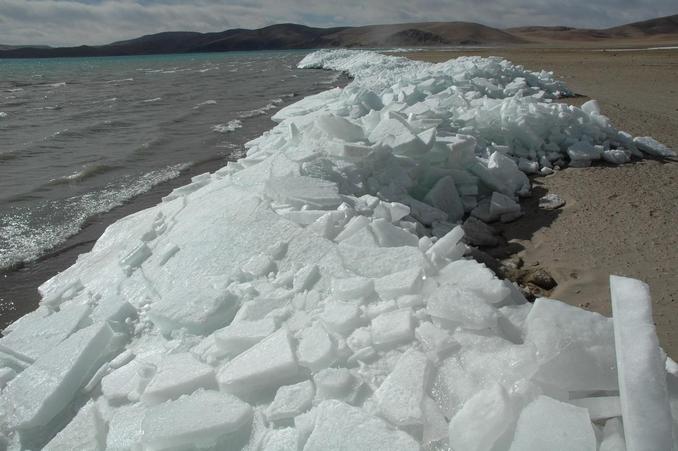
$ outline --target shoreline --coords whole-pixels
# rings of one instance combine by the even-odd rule
[[[11,268],[0,270],[0,331],[23,316],[37,309],[41,297],[38,291],[40,285],[71,266],[76,262],[79,255],[89,252],[108,226],[125,217],[156,205],[173,190],[191,183],[191,178],[207,172],[211,173],[242,157],[241,153],[246,142],[257,137],[274,126],[275,122],[271,120],[272,114],[281,109],[298,101],[300,97],[284,98],[284,101],[268,116],[262,116],[261,119],[247,124],[236,133],[231,133],[231,141],[236,147],[227,155],[218,156],[191,166],[180,173],[177,177],[155,185],[149,190],[107,211],[88,218],[79,231],[35,260],[21,263]],[[303,96],[311,95],[326,90],[326,86],[317,84],[313,90]],[[349,82],[343,75],[335,84],[341,87]]]
[[[609,316],[611,312],[608,278],[610,274],[626,275],[645,281],[651,288],[657,333],[662,347],[673,358],[678,357],[678,254],[675,225],[678,221],[678,160],[658,160],[647,158],[619,166],[595,165],[589,168],[567,168],[545,177],[532,177],[533,196],[520,202],[526,215],[514,222],[495,226],[507,241],[503,247],[485,250],[493,257],[507,262],[511,267],[520,262],[526,268],[542,268],[551,274],[558,284],[549,294],[552,298]],[[499,56],[532,70],[551,70],[576,93],[577,97],[561,99],[566,103],[578,106],[592,98],[600,102],[603,114],[609,116],[614,126],[636,135],[653,137],[674,149],[678,148],[678,94],[678,82],[673,75],[678,67],[678,49],[646,52],[592,52],[588,49],[526,49],[515,48],[457,52],[437,52],[402,54],[413,59],[436,62],[459,56]],[[557,194],[566,201],[565,206],[554,211],[538,208],[538,198],[549,193]]]

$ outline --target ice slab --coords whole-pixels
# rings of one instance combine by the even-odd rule
[[[267,317],[262,319],[253,321],[242,321],[234,322],[223,328],[215,331],[214,336],[215,342],[219,349],[228,355],[235,356],[243,352],[273,333],[277,328],[276,322],[272,317]]]
[[[539,380],[573,391],[615,390],[618,388],[612,320],[601,315],[571,306],[555,300],[539,298],[535,302],[526,319],[525,325],[527,332],[525,341],[535,345],[540,359]]]
[[[53,348],[50,352],[37,359],[33,364],[10,382],[3,393],[10,411],[11,424],[18,429],[26,430],[45,426],[69,404],[78,390],[87,382],[89,378],[110,353],[114,352],[114,333],[106,323],[99,323],[78,331]]]
[[[248,395],[263,390],[274,390],[295,378],[299,374],[299,369],[289,333],[286,329],[282,328],[224,365],[218,372],[217,379],[221,390],[230,393]]]
[[[642,151],[651,155],[661,157],[672,157],[676,156],[676,153],[665,145],[657,141],[651,137],[636,137],[633,141],[638,148]]]
[[[280,387],[277,392],[273,401],[266,410],[266,416],[271,421],[277,421],[292,418],[311,408],[313,399],[315,394],[315,388],[312,381],[308,380],[293,385]]]
[[[79,328],[91,312],[89,305],[75,305],[66,306],[59,311],[46,316],[38,317],[33,317],[29,320],[22,321],[13,327],[10,333],[0,339],[0,351],[6,352],[30,364],[50,350]]]
[[[431,369],[431,365],[425,354],[412,349],[402,355],[393,370],[374,394],[377,404],[382,415],[396,427],[410,426],[422,426],[424,422],[424,415],[423,404]]]
[[[342,449],[360,451],[420,450],[419,444],[410,436],[404,432],[393,429],[385,421],[371,415],[359,408],[353,407],[336,400],[327,400],[318,405],[315,421],[315,425],[304,447],[304,451],[324,451],[330,449]]]
[[[372,341],[375,347],[386,350],[411,341],[414,337],[414,321],[411,309],[400,309],[395,311],[384,313],[378,316],[371,321],[371,329]]]
[[[200,388],[211,389],[216,389],[216,382],[214,370],[211,366],[205,364],[196,359],[191,353],[186,353],[169,354],[161,360],[153,377],[144,390],[141,399],[146,405],[153,405],[177,398],[183,394],[189,394]]]
[[[328,333],[321,324],[317,322],[310,327],[304,329],[300,332],[299,339],[299,344],[297,348],[297,352],[299,364],[313,371],[317,371],[327,367],[334,363],[337,358],[337,347],[334,339]]]
[[[93,402],[89,402],[79,410],[76,415],[67,426],[58,433],[43,449],[45,451],[70,451],[78,449],[85,450],[105,450],[106,428],[106,424],[102,418],[96,406]]]
[[[570,451],[574,450],[587,451],[597,451],[597,442],[587,410],[567,404],[545,396],[540,396],[523,409],[518,420],[514,437],[510,451],[542,451],[547,449],[551,451]]]
[[[610,284],[614,325],[614,337],[617,360],[620,398],[626,445],[630,451],[672,449],[672,424],[666,383],[665,356],[659,347],[652,315],[652,304],[648,285],[638,280],[617,276],[610,276]]]
[[[211,391],[198,391],[192,395],[152,407],[145,415],[142,424],[143,432],[141,438],[143,449],[154,450],[166,450],[198,448],[221,449],[238,449],[238,443],[242,446],[249,436],[249,429],[252,419],[252,407],[230,394]]]
[[[272,199],[279,202],[286,203],[299,206],[308,205],[313,208],[320,209],[336,208],[341,202],[341,197],[339,196],[336,184],[331,182],[316,178],[301,176],[299,177],[284,177],[270,178],[266,183],[265,193]]]
[[[515,420],[515,410],[505,389],[500,384],[493,384],[492,386],[479,392],[466,402],[458,413],[449,422],[449,445],[454,449],[473,451],[486,451],[494,449],[495,445],[509,429]],[[509,443],[502,443],[500,447],[505,447]]]

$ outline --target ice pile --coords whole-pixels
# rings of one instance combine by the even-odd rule
[[[173,191],[161,204],[127,217],[109,227],[90,253],[40,287],[41,307],[10,326],[0,341],[1,433],[9,449],[214,450],[407,450],[412,449],[495,450],[610,450],[671,449],[678,415],[678,369],[658,348],[645,285],[626,279],[613,279],[614,320],[546,298],[529,305],[515,286],[498,278],[486,267],[464,257],[463,230],[457,223],[468,213],[485,221],[514,219],[522,213],[516,196],[530,193],[526,172],[541,170],[587,144],[613,156],[660,147],[646,138],[637,146],[590,106],[583,110],[545,101],[566,90],[547,73],[533,74],[499,59],[464,58],[437,66],[363,52],[335,51],[310,54],[301,64],[347,70],[356,78],[349,86],[307,98],[275,114],[280,125],[249,144],[249,156]]]

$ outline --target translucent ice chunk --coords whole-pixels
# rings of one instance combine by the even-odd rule
[[[294,385],[280,387],[277,391],[273,401],[266,410],[266,416],[271,421],[277,421],[292,418],[311,408],[314,395],[315,395],[315,389],[311,381],[307,380]]]
[[[154,405],[171,399],[175,399],[184,394],[190,394],[199,388],[216,389],[216,381],[213,368],[199,361],[189,353],[178,353],[165,356],[160,362],[153,378],[146,387],[141,399],[146,405]]]
[[[43,449],[45,451],[70,451],[78,449],[83,450],[103,450],[106,434],[106,426],[94,402],[90,402],[82,407],[68,425],[55,436]]]
[[[297,353],[300,365],[308,368],[312,371],[317,371],[330,365],[336,360],[336,345],[333,339],[318,322],[313,325],[301,331],[299,345],[297,349]]]
[[[587,410],[567,404],[545,396],[540,396],[523,409],[517,423],[514,439],[510,451],[570,451],[574,450],[583,451],[597,451],[597,442]]]
[[[460,220],[464,213],[464,208],[454,182],[451,176],[447,176],[440,179],[426,195],[424,200],[431,205],[447,213],[449,221],[454,223]]]
[[[143,434],[141,438],[144,449],[159,450],[189,449],[192,447],[218,449],[235,449],[240,441],[241,447],[249,436],[249,425],[252,420],[252,407],[230,394],[211,391],[199,391],[191,395],[182,397],[177,400],[158,405],[148,410],[142,423]]]
[[[283,203],[287,203],[298,206],[300,208],[305,204],[317,209],[325,209],[334,208],[341,204],[341,198],[338,194],[337,186],[335,183],[317,178],[302,176],[296,177],[284,177],[270,178],[266,183],[265,193],[272,199]]]
[[[262,390],[273,390],[295,378],[298,374],[299,369],[288,331],[282,328],[225,364],[218,373],[217,378],[221,390],[229,393],[246,395]]]
[[[490,387],[479,392],[466,402],[461,409],[451,420],[449,426],[449,445],[454,449],[473,451],[491,451],[497,442],[513,423],[515,413],[507,392],[501,385],[495,383]]]
[[[304,447],[304,451],[324,451],[330,449],[343,449],[355,451],[396,451],[420,450],[418,443],[410,436],[404,432],[395,430],[384,421],[367,413],[359,408],[353,407],[336,400],[327,400],[319,404],[316,415],[315,426]]]
[[[70,305],[51,315],[38,317],[32,316],[14,326],[10,333],[0,339],[0,350],[13,355],[27,362],[32,363],[74,332],[89,314],[90,310],[89,305]]]
[[[428,384],[431,367],[426,355],[417,350],[411,349],[401,356],[393,370],[374,394],[381,413],[385,418],[397,427],[410,426],[423,426],[424,420],[423,401]]]
[[[371,325],[372,340],[375,347],[382,349],[388,349],[410,341],[414,338],[414,324],[411,309],[399,309],[399,310],[388,312],[380,315],[372,320]]]
[[[7,385],[4,394],[11,410],[11,423],[18,429],[30,429],[46,425],[70,403],[76,393],[85,383],[106,357],[114,350],[110,348],[114,342],[114,335],[108,324],[100,323],[78,331],[53,348],[50,352],[40,357],[28,368],[22,372]]]
[[[580,390],[616,390],[618,386],[616,374],[615,351],[612,324],[612,320],[601,315],[571,306],[555,300],[537,298],[527,317],[525,325],[527,332],[525,341],[535,345],[540,359],[540,368],[537,376],[539,380],[573,391]]]
[[[672,437],[672,427],[666,382],[665,355],[660,349],[652,316],[652,306],[648,285],[638,280],[616,276],[610,276],[610,282],[614,328],[614,339],[616,352],[621,406],[626,444],[629,450],[635,451],[671,449]]]
[[[269,316],[260,320],[250,321],[245,320],[231,323],[230,325],[218,330],[214,334],[214,340],[219,349],[230,356],[235,356],[239,354],[262,340],[273,333],[277,328],[275,320]]]

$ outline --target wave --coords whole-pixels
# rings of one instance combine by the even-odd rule
[[[155,186],[179,176],[182,171],[190,167],[192,163],[182,163],[149,172],[135,178],[130,176],[99,190],[61,200],[46,201],[30,208],[15,208],[0,214],[0,270],[10,269],[22,263],[36,260],[80,231],[90,218],[109,211],[133,198],[150,190]],[[45,216],[53,218],[51,222],[44,221]]]
[[[68,84],[65,82],[60,82],[56,83],[49,84],[46,86],[53,87],[60,87],[65,86]]]
[[[56,185],[80,182],[95,176],[121,168],[119,166],[115,166],[100,164],[95,164],[93,165],[87,165],[81,170],[70,175],[56,178],[49,181],[48,185]]]
[[[150,103],[160,101],[163,99],[160,97],[155,97],[157,98],[153,98],[140,101],[143,103]]]
[[[5,118],[9,115],[5,112],[0,111],[0,118]]]
[[[209,100],[202,102],[193,107],[193,109],[198,109],[202,107],[203,106],[217,104],[217,101],[215,100]]]
[[[232,132],[242,127],[242,121],[237,119],[229,121],[227,124],[217,124],[212,127],[212,130],[219,133],[225,133]]]
[[[251,110],[243,112],[239,115],[240,118],[245,119],[263,115],[266,115],[270,111],[279,107],[274,103],[272,102],[261,108]],[[278,100],[277,98],[273,100]]]
[[[126,78],[124,79],[116,79],[103,82],[106,84],[120,83],[123,82],[134,81],[134,78]]]

